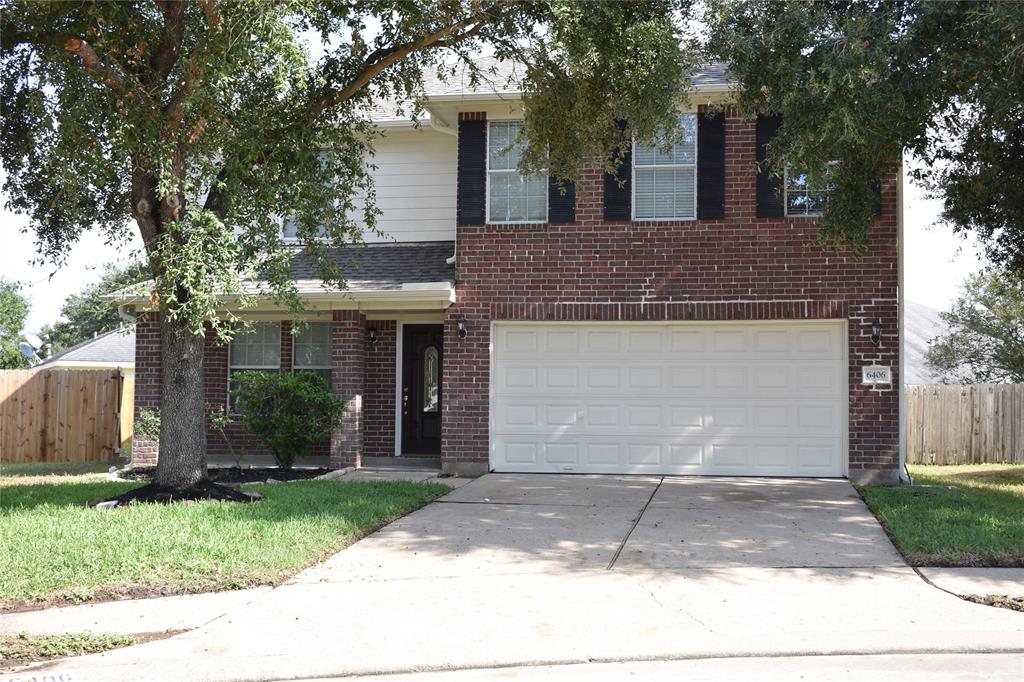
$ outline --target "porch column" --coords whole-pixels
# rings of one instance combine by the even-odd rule
[[[365,317],[361,312],[353,310],[337,310],[333,312],[332,333],[332,388],[335,395],[346,402],[345,410],[331,437],[330,467],[336,469],[351,466],[361,466],[364,432],[364,413],[363,406],[365,387],[366,347],[366,328]]]

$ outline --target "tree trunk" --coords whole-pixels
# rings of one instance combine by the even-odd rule
[[[160,487],[180,490],[193,485],[207,476],[207,443],[205,425],[205,409],[203,373],[204,337],[195,335],[181,319],[171,319],[161,310],[160,320],[162,373],[159,454],[154,484]]]

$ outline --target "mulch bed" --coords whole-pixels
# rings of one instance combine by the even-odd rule
[[[1000,595],[966,595],[961,598],[975,603],[1018,611],[1024,612],[1024,598]]]
[[[328,468],[299,468],[288,470],[272,467],[247,468],[229,467],[210,467],[207,475],[212,482],[223,484],[264,483],[270,480],[285,482],[289,481],[313,479],[329,472]],[[132,480],[151,480],[155,471],[155,467],[139,467],[123,471],[119,474],[122,478]]]

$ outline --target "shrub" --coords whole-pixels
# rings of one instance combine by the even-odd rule
[[[297,458],[306,455],[309,445],[329,437],[344,408],[344,402],[334,396],[326,380],[317,374],[306,372],[289,373],[285,372],[273,373],[250,371],[233,375],[238,383],[231,395],[237,399],[237,409],[246,427],[269,448],[281,468],[290,469]]]
[[[160,416],[158,411],[149,409],[142,409],[134,423],[134,431],[155,443],[159,444],[160,424]]]

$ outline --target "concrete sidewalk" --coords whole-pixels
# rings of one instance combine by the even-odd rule
[[[963,596],[987,596],[994,595],[1024,598],[1024,568],[945,568],[925,567],[918,570],[937,586]]]
[[[961,653],[1019,654],[1024,648],[1024,614],[969,603],[927,585],[899,558],[852,488],[845,481],[788,481],[776,479],[667,479],[636,477],[490,476],[473,482],[393,524],[212,623],[174,638],[46,666],[88,680],[269,680],[602,662],[669,661],[710,658]]]
[[[270,586],[245,590],[106,602],[10,613],[4,613],[0,619],[0,634],[14,635],[23,632],[36,635],[57,634],[73,632],[132,634],[187,630],[197,628],[229,612],[237,610],[270,591]]]

